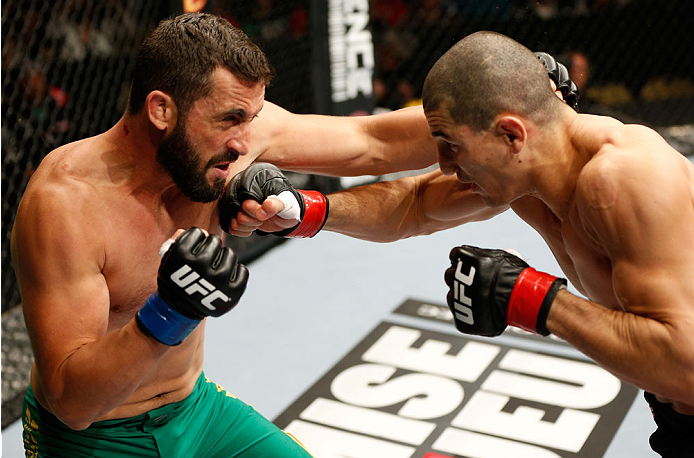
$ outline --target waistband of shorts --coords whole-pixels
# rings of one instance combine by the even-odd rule
[[[666,404],[659,401],[654,394],[644,391],[644,396],[650,407],[652,413],[656,419],[662,421],[664,420],[677,425],[685,425],[689,428],[694,427],[694,416],[680,413],[673,410],[670,404]]]
[[[190,395],[183,400],[171,403],[135,416],[121,419],[105,420],[92,423],[89,428],[110,428],[116,426],[126,426],[142,425],[147,423],[164,424],[174,417],[188,405],[196,402],[201,393],[206,380],[204,372],[201,372]],[[54,415],[45,409],[35,398],[31,384],[27,390],[25,398],[30,406],[37,409],[42,413],[42,417],[47,414],[54,418]],[[59,421],[56,417],[54,421]]]

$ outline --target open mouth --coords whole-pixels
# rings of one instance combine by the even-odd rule
[[[235,162],[239,159],[239,154],[232,150],[228,150],[223,153],[217,155],[211,159],[208,163],[208,168],[216,168],[222,171],[225,171],[229,169],[231,164]]]
[[[462,183],[472,183],[472,180],[466,175],[462,172],[457,172],[456,174],[458,181],[460,181]]]
[[[218,169],[222,171],[228,171],[230,167],[231,163],[229,162],[224,162],[226,163],[222,163],[214,165],[214,168]]]

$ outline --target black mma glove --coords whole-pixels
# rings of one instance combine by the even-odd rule
[[[548,73],[549,76],[555,84],[557,88],[561,93],[565,102],[576,111],[578,111],[579,91],[575,84],[570,78],[569,72],[565,66],[557,61],[554,57],[547,53],[541,52],[535,52],[535,54],[543,64]]]
[[[244,265],[238,263],[236,254],[229,248],[224,246],[219,236],[215,235],[206,236],[200,228],[194,227],[185,231],[174,241],[163,255],[158,273],[158,291],[153,293],[138,313],[136,318],[141,329],[166,345],[176,345],[182,342],[195,327],[207,316],[218,317],[232,309],[238,302],[245,290],[248,279],[248,271]]]
[[[256,232],[261,235],[271,234],[276,236],[302,238],[312,237],[321,230],[328,216],[328,201],[324,194],[317,191],[296,190],[276,166],[266,163],[253,163],[249,167],[232,178],[226,189],[225,194],[220,201],[220,211],[219,216],[221,228],[228,233],[231,221],[241,209],[242,202],[249,199],[262,203],[268,196],[280,196],[284,192],[289,193],[289,199],[282,199],[288,207],[277,215],[283,217],[282,213],[290,210],[292,205],[298,205],[300,222],[291,228],[276,232],[269,233],[258,230]]]
[[[449,288],[447,303],[453,314],[456,328],[463,333],[492,337],[501,334],[508,325],[519,327],[528,331],[546,336],[549,332],[546,327],[546,320],[552,303],[558,291],[566,286],[567,281],[542,272],[538,272],[517,256],[503,250],[484,249],[470,246],[459,246],[450,252],[451,267],[445,271],[445,280]]]

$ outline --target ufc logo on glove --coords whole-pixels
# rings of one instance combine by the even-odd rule
[[[189,266],[185,264],[172,274],[170,277],[173,282],[185,290],[188,295],[192,295],[197,292],[204,296],[201,303],[210,310],[216,310],[216,307],[211,303],[219,298],[224,302],[229,301],[229,297],[217,289],[211,284],[203,278]]]
[[[557,292],[567,284],[566,280],[535,270],[519,257],[505,250],[487,249],[464,245],[452,250],[449,256],[451,263],[445,274],[445,280],[449,288],[447,303],[453,314],[456,328],[463,333],[491,337],[499,335],[510,325],[545,336],[549,334],[546,324],[547,315]]]
[[[148,299],[136,316],[138,325],[142,332],[167,345],[179,345],[206,316],[219,317],[234,308],[245,290],[248,278],[248,272],[245,266],[239,263],[236,255],[229,247],[225,247],[220,237],[214,234],[210,235],[200,228],[192,227],[182,233],[174,240],[165,241],[160,250],[161,261],[157,279],[157,290]]]
[[[453,297],[454,297],[454,314],[456,319],[468,324],[473,325],[474,323],[474,318],[471,307],[472,305],[472,299],[465,295],[465,286],[471,286],[473,282],[476,271],[475,266],[470,266],[468,274],[463,274],[462,270],[464,266],[462,260],[458,260],[455,272],[455,285]]]

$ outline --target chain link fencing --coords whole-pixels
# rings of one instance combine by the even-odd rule
[[[375,49],[376,69],[372,87],[377,112],[420,103],[421,88],[429,68],[453,44],[473,31],[490,30],[507,34],[533,50],[550,52],[568,67],[581,90],[580,111],[614,116],[623,121],[652,125],[682,154],[694,154],[694,18],[689,0],[370,0],[370,28]],[[20,301],[10,255],[10,234],[19,200],[33,171],[48,152],[61,145],[106,131],[119,119],[125,109],[134,55],[147,32],[160,20],[181,9],[181,2],[170,0],[143,2],[132,0],[62,0],[47,2],[36,0],[15,0],[2,3],[2,115],[1,138],[2,160],[2,274],[3,347],[2,374],[3,427],[16,416],[6,414],[5,407],[13,399],[20,399],[27,382],[30,350],[16,306]],[[277,76],[267,91],[267,99],[296,113],[317,112],[312,80],[321,69],[312,68],[311,57],[316,45],[311,36],[316,0],[259,0],[251,2],[209,0],[204,10],[223,16],[244,30],[267,54]],[[252,237],[228,242],[240,252],[242,260],[247,263],[281,241],[272,237]],[[331,192],[341,187],[335,179],[289,174],[295,185]]]
[[[375,83],[377,105],[383,109],[394,109],[419,102],[423,82],[428,70],[443,53],[464,36],[479,30],[496,31],[512,37],[532,50],[549,52],[568,67],[581,92],[580,111],[614,116],[624,121],[646,124],[659,130],[675,147],[685,154],[694,154],[694,137],[691,126],[694,122],[694,61],[691,50],[694,43],[692,4],[686,0],[663,1],[649,0],[426,0],[420,1],[396,0],[373,0],[371,13],[378,68]]]
[[[19,201],[29,179],[43,157],[58,146],[103,132],[112,126],[120,117],[124,109],[132,67],[132,56],[148,31],[163,17],[168,7],[165,3],[108,0],[104,1],[66,1],[46,2],[40,1],[10,1],[2,3],[2,88],[1,97],[2,115],[1,138],[2,164],[2,428],[18,417],[33,358],[21,311],[19,293],[13,271],[10,250],[10,235]]]

